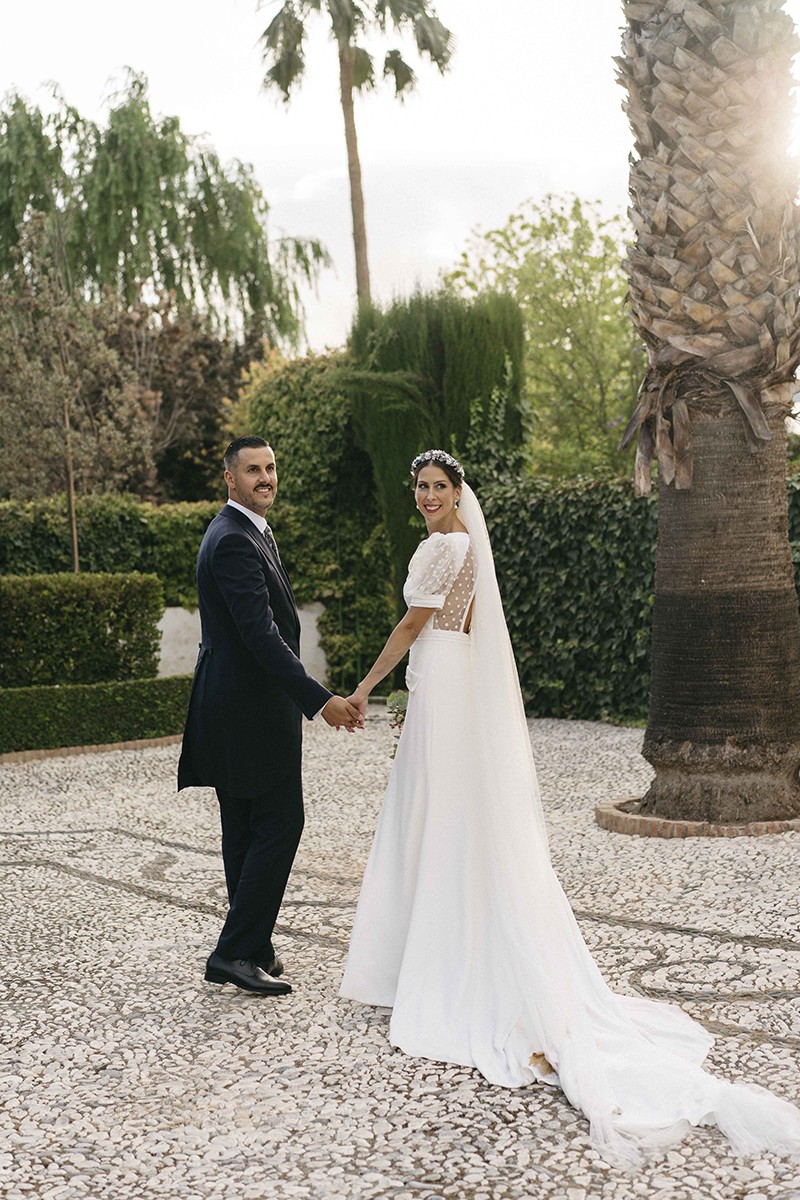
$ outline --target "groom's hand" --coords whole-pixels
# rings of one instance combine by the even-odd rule
[[[364,721],[360,710],[343,697],[336,695],[330,698],[321,711],[321,715],[329,725],[338,729],[343,727],[352,733],[355,729],[364,727]]]

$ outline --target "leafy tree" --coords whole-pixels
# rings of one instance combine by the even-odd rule
[[[375,488],[389,542],[397,615],[404,610],[402,587],[408,561],[421,536],[409,489],[409,465],[416,453],[434,445],[458,454],[468,453],[475,468],[470,479],[479,486],[497,462],[499,439],[507,461],[517,465],[526,428],[523,397],[523,329],[519,307],[509,295],[486,293],[466,299],[447,291],[419,292],[384,307],[361,308],[354,319],[349,344],[353,365],[339,368],[340,385],[352,404],[354,436],[370,457]],[[479,451],[482,440],[493,446],[489,464]]]
[[[114,293],[106,293],[94,311],[95,324],[103,330],[108,343],[133,376],[143,410],[147,413],[150,442],[155,471],[145,490],[133,488],[145,499],[170,500],[214,499],[220,496],[220,453],[226,438],[230,408],[246,369],[263,357],[265,342],[254,335],[240,340],[212,328],[199,313],[177,309],[171,296],[163,294],[148,302],[140,295],[130,308]]]
[[[25,224],[36,211],[46,214],[48,243],[69,290],[74,287],[97,299],[108,286],[133,304],[141,284],[173,295],[180,308],[189,305],[256,328],[272,340],[297,341],[302,326],[301,284],[314,280],[328,256],[317,240],[287,239],[271,245],[266,234],[267,202],[249,166],[238,162],[224,168],[213,148],[184,133],[176,117],[155,117],[150,109],[145,77],[129,72],[124,89],[112,99],[105,126],[86,119],[60,97],[56,111],[50,116],[13,93],[0,109],[0,276],[14,272],[14,252]]]
[[[548,196],[541,204],[530,201],[513,214],[502,228],[475,233],[445,283],[466,296],[487,288],[510,292],[522,309],[526,339],[525,376],[532,417],[532,466],[538,475],[556,477],[601,473],[619,474],[628,468],[630,455],[618,449],[621,434],[634,402],[644,356],[624,308],[628,284],[623,265],[626,225],[617,217],[603,217],[599,205],[572,197]]]
[[[363,192],[354,113],[354,92],[367,92],[376,86],[374,58],[361,43],[364,36],[376,31],[385,36],[388,26],[398,33],[411,30],[419,54],[430,59],[443,73],[452,54],[452,34],[438,19],[432,6],[424,0],[285,0],[262,35],[263,61],[269,65],[264,81],[265,89],[277,89],[288,104],[293,88],[301,82],[305,69],[304,44],[308,23],[314,14],[327,16],[338,52],[341,107],[343,112],[350,184],[358,305],[363,307],[371,302]],[[415,86],[416,76],[400,49],[392,48],[385,54],[382,75],[392,80],[397,98],[403,99]]]
[[[154,469],[148,416],[134,379],[95,322],[94,304],[64,287],[63,275],[44,251],[43,217],[26,223],[13,272],[0,282],[0,495],[24,499],[66,491],[72,535],[73,570],[80,569],[74,499],[76,490],[98,490],[145,482]]]
[[[106,290],[98,302],[68,291],[47,250],[42,214],[25,225],[14,273],[0,282],[0,495],[24,500],[39,495],[44,471],[49,490],[84,493],[121,490],[155,500],[213,498],[219,497],[219,457],[227,430],[229,400],[240,386],[244,369],[263,355],[263,341],[239,341],[215,331],[197,313],[178,312],[168,295],[146,301],[140,296],[129,308],[117,294]],[[37,453],[21,451],[34,439]]]

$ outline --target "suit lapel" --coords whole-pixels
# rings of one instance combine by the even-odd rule
[[[287,574],[282,563],[271,549],[266,539],[256,528],[252,521],[230,505],[225,505],[222,511],[227,515],[233,516],[237,523],[251,539],[269,565],[271,577],[276,578],[286,595],[299,631],[299,619],[295,597]]]

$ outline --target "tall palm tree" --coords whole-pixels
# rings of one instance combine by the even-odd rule
[[[374,57],[357,41],[375,29],[384,35],[390,25],[398,34],[406,29],[412,33],[418,51],[444,72],[452,54],[452,34],[438,19],[431,5],[422,0],[285,0],[262,35],[263,61],[270,66],[263,81],[266,89],[277,89],[288,104],[293,87],[301,81],[305,70],[304,44],[308,22],[314,13],[327,16],[338,51],[341,107],[343,112],[350,186],[358,304],[360,309],[370,304],[370,286],[363,196],[354,111],[354,93],[372,89],[376,86]],[[392,79],[396,96],[401,99],[415,88],[416,76],[398,48],[386,52],[383,64],[383,76]]]
[[[787,155],[790,118],[791,60],[799,45],[781,0],[622,0],[627,24],[618,65],[636,145],[629,180],[636,239],[629,252],[630,296],[634,322],[649,351],[649,366],[626,438],[639,437],[635,480],[640,493],[649,489],[650,459],[655,456],[660,474],[659,519],[650,711],[643,752],[657,772],[643,809],[654,815],[733,822],[800,816],[800,627],[788,535],[785,477],[785,416],[790,412],[799,347],[800,246],[796,172]]]

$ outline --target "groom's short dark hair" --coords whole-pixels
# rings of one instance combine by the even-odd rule
[[[246,448],[271,448],[268,442],[264,439],[255,435],[244,435],[230,442],[225,452],[223,460],[224,468],[230,471],[236,464],[240,451]]]

